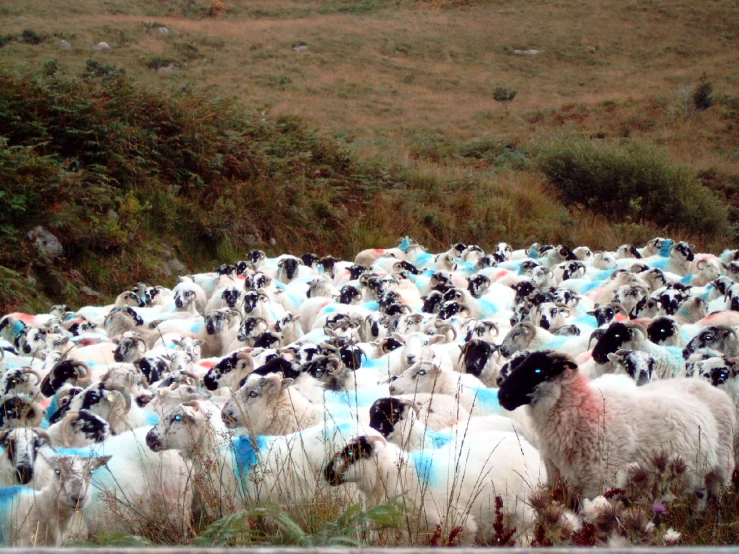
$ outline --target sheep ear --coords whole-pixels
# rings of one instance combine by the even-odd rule
[[[392,334],[392,336],[393,338],[402,344],[405,344],[405,337],[399,333],[396,332]]]
[[[575,361],[566,355],[554,352],[550,354],[552,372],[554,379],[552,380],[569,380],[576,374],[578,367]]]
[[[109,462],[112,457],[110,454],[105,456],[99,457],[91,460],[90,465],[90,471],[94,470],[105,465]]]
[[[429,338],[429,344],[434,344],[442,342],[447,338],[443,335],[435,335]]]
[[[281,390],[285,390],[286,389],[294,383],[294,379],[292,378],[286,378],[282,380],[281,386]]]
[[[608,353],[607,356],[610,362],[616,362],[618,359],[619,361],[619,356],[617,354],[613,353]]]

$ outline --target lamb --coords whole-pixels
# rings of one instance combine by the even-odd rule
[[[176,311],[186,313],[195,316],[205,313],[205,308],[207,304],[207,296],[203,288],[191,279],[186,277],[182,277],[180,282],[176,285],[172,292]]]
[[[274,373],[264,377],[248,380],[223,407],[222,418],[228,428],[247,427],[252,435],[285,435],[306,429],[318,423],[320,415],[319,408],[297,391],[290,388],[294,380]]]
[[[592,352],[593,360],[600,365],[609,363],[608,354],[620,349],[644,351],[655,358],[654,376],[661,380],[680,376],[684,374],[684,363],[678,351],[671,351],[669,347],[660,346],[653,343],[648,339],[648,332],[641,323],[631,322],[615,322],[610,325],[606,331],[602,334]]]
[[[696,377],[709,383],[718,389],[726,392],[734,404],[735,408],[735,416],[739,422],[739,359],[717,356],[707,359],[701,363]],[[739,427],[735,427],[733,433],[733,440],[735,456],[739,456]]]
[[[91,480],[93,472],[107,463],[112,457],[105,456],[94,459],[76,456],[58,456],[50,459],[49,463],[53,469],[51,481],[40,491],[19,486],[4,489],[0,511],[0,524],[4,545],[34,547],[41,545],[62,546],[65,532],[77,510],[84,509],[89,504],[92,494]]]
[[[532,352],[501,385],[498,393],[501,406],[510,411],[527,404],[539,439],[538,444],[548,468],[555,469],[580,489],[585,497],[591,498],[603,491],[620,485],[617,479],[626,466],[661,448],[680,455],[688,466],[689,486],[701,500],[708,484],[710,494],[717,496],[730,479],[724,470],[726,460],[719,460],[720,445],[717,419],[709,406],[700,398],[684,389],[680,379],[655,383],[632,389],[604,385],[596,388],[569,356],[552,351]],[[714,395],[712,402],[724,409],[733,407],[729,398]],[[701,394],[709,394],[710,385],[705,384]]]
[[[388,442],[381,436],[358,436],[333,455],[323,472],[328,483],[334,486],[355,482],[370,505],[378,505],[399,497],[410,513],[419,514],[421,540],[429,538],[439,526],[447,532],[458,526],[462,528],[461,539],[462,544],[471,544],[476,537],[484,541],[492,536],[495,513],[495,496],[500,495],[503,499],[503,511],[508,525],[517,529],[519,540],[526,540],[534,519],[534,513],[528,502],[528,496],[540,481],[547,478],[546,471],[537,450],[523,439],[512,433],[487,433],[482,444],[453,443],[436,450],[408,453]]]
[[[638,387],[651,382],[655,376],[654,369],[657,362],[656,358],[645,352],[636,350],[627,350],[621,349],[613,353],[609,353],[607,356],[614,368],[614,374],[628,374],[636,383]]]

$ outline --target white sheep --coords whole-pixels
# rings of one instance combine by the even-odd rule
[[[528,501],[529,496],[539,483],[547,480],[545,467],[536,449],[523,439],[512,433],[489,433],[478,436],[479,440],[462,440],[434,450],[408,453],[388,442],[381,436],[359,436],[333,455],[324,471],[324,476],[329,483],[335,486],[355,482],[371,507],[398,499],[411,514],[418,515],[419,535],[408,539],[428,539],[439,526],[449,532],[455,527],[462,527],[460,541],[468,546],[477,538],[484,541],[492,537],[495,518],[496,495],[503,498],[502,510],[508,525],[517,529],[517,537],[525,543],[534,521],[534,512]]]
[[[93,472],[104,465],[110,460],[110,455],[93,459],[79,456],[58,456],[48,459],[52,469],[52,477],[47,485],[40,490],[17,486],[5,489],[0,504],[0,524],[4,546],[14,546],[37,547],[42,545],[62,546],[65,533],[75,514],[79,509],[85,510],[89,504],[92,494],[91,480]]]
[[[51,468],[46,459],[38,454],[42,446],[52,444],[52,440],[48,433],[40,428],[26,427],[20,427],[0,431],[0,444],[2,448],[2,454],[0,454],[0,487],[7,487],[20,484],[29,486],[35,489],[41,489],[51,481]]]
[[[568,356],[550,351],[532,353],[519,364],[502,384],[499,393],[500,404],[509,411],[528,404],[542,457],[581,490],[583,495],[591,498],[600,492],[621,484],[619,480],[626,466],[660,449],[681,456],[688,466],[689,486],[701,499],[708,483],[711,494],[718,495],[721,487],[728,484],[731,473],[726,474],[726,460],[720,460],[719,431],[717,421],[710,407],[699,397],[683,388],[679,379],[650,384],[636,388],[603,385],[597,386],[578,370],[577,364]],[[733,412],[731,401],[724,393],[713,395],[713,403]],[[709,396],[711,385],[705,385],[702,392]],[[734,463],[732,451],[730,463]]]

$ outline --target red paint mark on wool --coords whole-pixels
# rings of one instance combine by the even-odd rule
[[[628,318],[626,315],[619,313],[620,314],[616,314],[615,319],[616,321],[621,322],[628,320]]]
[[[201,361],[197,364],[201,367],[205,369],[211,369],[215,364],[215,362],[211,361]]]
[[[19,312],[14,313],[9,315],[25,323],[30,323],[34,321],[34,316],[32,315],[27,314]]]
[[[503,270],[498,271],[495,275],[494,281],[497,281],[506,276],[510,273],[509,272],[508,270],[501,269]]]

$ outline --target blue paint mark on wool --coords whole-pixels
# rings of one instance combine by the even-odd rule
[[[519,273],[517,274],[522,274],[523,272],[521,265],[522,260],[518,260],[514,261],[507,261],[499,263],[496,267],[501,269],[505,269],[511,271],[515,271]]]
[[[371,311],[378,311],[379,309],[379,305],[377,301],[369,301],[364,303],[364,308]]]
[[[466,275],[471,275],[476,273],[476,264],[467,260],[458,266],[458,270]]]
[[[406,235],[401,241],[398,247],[401,251],[406,252],[410,244],[410,239]]]
[[[659,252],[659,255],[663,257],[669,257],[670,249],[674,243],[675,242],[671,239],[666,239],[662,245]]]
[[[683,349],[682,347],[672,346],[667,346],[665,347],[672,358],[682,363],[684,362],[683,355],[682,356]]]
[[[11,485],[13,486],[0,487],[0,515],[5,515],[6,513],[14,511],[16,501],[17,497],[25,492],[34,491],[31,488],[20,485]],[[3,527],[5,526],[0,525],[0,545],[7,546],[3,532]]]
[[[498,396],[498,388],[470,388],[470,390],[474,392],[475,396],[474,405],[483,409],[486,413],[491,414],[498,413],[503,411],[500,406]]]
[[[451,437],[449,431],[443,432],[435,431],[431,429],[427,429],[426,434],[427,438],[432,441],[433,447],[436,449],[441,448],[447,445],[451,442]]]
[[[585,315],[577,318],[572,322],[578,327],[584,327],[597,328],[597,319],[593,316],[589,315]]]
[[[160,420],[160,415],[154,412],[150,412],[152,413],[148,413],[146,417],[146,421],[147,425],[149,425],[153,426],[158,424]]]
[[[483,298],[478,300],[481,310],[481,316],[483,319],[491,317],[499,311],[499,308],[490,300]]]
[[[419,266],[425,266],[434,263],[434,256],[429,253],[421,253],[416,257],[414,265]]]
[[[602,283],[602,281],[594,281],[583,286],[581,290],[580,289],[580,294],[585,294],[590,291],[599,287]]]
[[[378,399],[378,392],[374,387],[369,390],[345,391],[325,391],[324,396],[325,402],[332,405],[339,404],[351,407],[369,407]],[[380,394],[387,391],[382,389]]]
[[[656,268],[665,271],[669,262],[669,259],[664,259],[660,260],[657,260],[649,264],[652,268]]]
[[[567,341],[569,337],[563,336],[556,336],[546,344],[547,349],[555,350],[559,350],[564,346]]]
[[[204,322],[202,321],[196,321],[191,327],[191,332],[194,334],[202,334],[204,327]]]
[[[235,461],[234,470],[237,477],[242,482],[247,479],[253,467],[257,464],[259,452],[265,447],[269,440],[269,437],[259,436],[239,436],[234,438],[233,443],[233,452]]]
[[[437,479],[434,469],[434,458],[422,451],[418,452],[414,452],[410,454],[410,460],[416,470],[418,480],[421,487],[430,486],[434,486]]]

